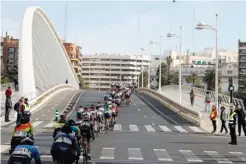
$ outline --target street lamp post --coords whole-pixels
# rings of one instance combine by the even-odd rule
[[[160,46],[160,57],[159,62],[160,60],[159,65],[159,92],[161,92],[161,76],[162,72],[161,68],[163,68],[161,66],[162,62],[161,58],[162,52],[162,36],[160,36],[160,44],[159,42]]]
[[[180,36],[179,36],[176,34],[172,32],[168,33],[167,36],[167,37],[172,38],[170,37],[175,37],[180,39],[180,44],[179,59],[179,103],[182,104],[182,86],[181,82],[182,76],[182,67],[181,60],[181,56],[182,46],[181,48],[182,44],[182,35],[181,37],[182,31],[182,27],[180,27]]]
[[[219,90],[218,92],[218,14],[216,14],[216,26],[215,28],[208,24],[206,24],[202,22],[198,23],[196,27],[197,30],[202,30],[207,29],[215,31],[216,35],[216,44],[215,42],[216,46],[215,44],[216,55],[215,68],[215,103],[218,111],[218,96],[219,98],[218,94]]]
[[[142,88],[144,87],[143,82],[143,60],[144,48],[141,48],[142,54],[142,58],[141,71],[141,78],[142,86],[141,84]]]

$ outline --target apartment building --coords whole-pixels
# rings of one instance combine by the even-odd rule
[[[1,39],[2,59],[3,69],[5,73],[10,74],[14,73],[17,78],[18,74],[18,55],[19,39],[15,39],[6,32],[5,36],[3,37],[2,35]]]
[[[130,55],[110,54],[97,54],[93,55],[84,55],[82,58],[82,76],[85,80],[85,83],[91,88],[98,90],[107,90],[109,89],[112,82],[130,82],[135,81],[138,79],[139,75],[141,72],[142,64],[143,66],[143,70],[147,70],[147,69],[150,64],[150,56],[146,55],[141,56],[135,55]]]
[[[239,53],[239,57],[238,64],[239,62],[238,73],[238,82],[239,88],[237,88],[241,91],[246,91],[246,42],[241,42],[239,39],[238,44]]]
[[[74,43],[70,43],[64,42],[63,44],[66,50],[71,62],[76,74],[79,76],[81,76],[82,71],[81,68],[82,57],[81,50],[82,48],[76,44]]]

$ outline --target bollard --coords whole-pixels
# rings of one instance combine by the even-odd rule
[[[56,109],[55,118],[56,121],[58,121],[59,117],[59,111],[60,110]]]

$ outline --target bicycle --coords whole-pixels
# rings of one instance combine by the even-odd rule
[[[105,129],[106,135],[108,133],[109,125],[108,119],[105,119]]]
[[[88,156],[87,147],[87,143],[85,141],[86,135],[88,134],[84,133],[83,132],[82,139],[82,144],[81,142],[82,148],[82,152],[83,160],[83,164],[88,164]]]

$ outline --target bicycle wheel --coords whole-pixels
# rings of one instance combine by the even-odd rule
[[[83,143],[83,163],[86,164],[88,163],[87,152],[87,144],[85,143]]]

